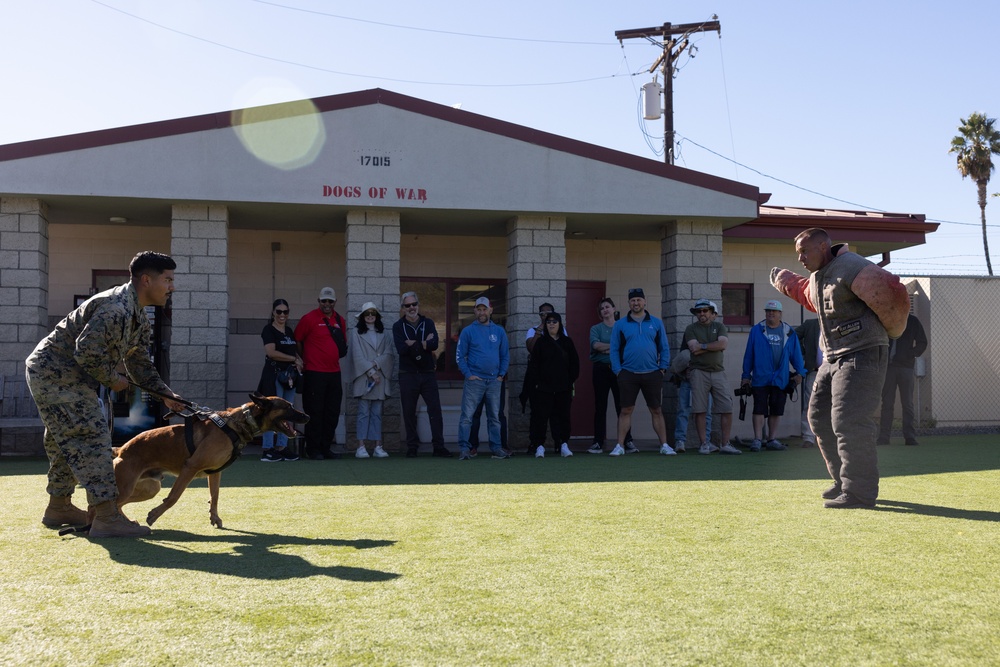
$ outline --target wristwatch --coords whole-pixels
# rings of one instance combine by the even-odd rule
[[[706,343],[702,343],[701,345],[701,349],[703,350],[707,350],[707,345]]]

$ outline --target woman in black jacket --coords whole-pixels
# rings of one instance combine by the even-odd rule
[[[541,458],[545,455],[544,445],[547,424],[551,429],[556,451],[564,457],[573,456],[567,444],[570,436],[570,414],[574,384],[579,374],[579,358],[572,340],[564,334],[561,316],[554,312],[548,314],[544,322],[545,331],[532,350],[527,371],[532,389],[531,397],[530,442],[536,457]]]

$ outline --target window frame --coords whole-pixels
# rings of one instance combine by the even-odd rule
[[[753,283],[722,283],[722,314],[723,320],[726,325],[744,325],[749,326],[753,324],[752,320],[753,310],[754,288]],[[727,311],[726,291],[741,291],[743,294],[743,305],[745,314],[740,314]]]

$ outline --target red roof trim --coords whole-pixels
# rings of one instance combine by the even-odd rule
[[[381,104],[586,158],[746,199],[758,200],[760,190],[754,186],[679,167],[481,115],[377,88],[311,99],[319,111],[324,112]],[[171,136],[230,127],[235,112],[229,111],[148,123],[17,143],[0,146],[0,161],[5,161]]]

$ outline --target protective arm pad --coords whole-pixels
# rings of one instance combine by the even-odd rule
[[[852,291],[871,308],[885,328],[890,338],[895,339],[902,335],[906,327],[910,306],[908,293],[905,287],[895,275],[874,264],[869,264],[855,278],[851,286]]]
[[[773,287],[783,294],[791,298],[812,312],[816,312],[816,307],[811,302],[809,290],[809,279],[787,270],[773,267],[770,273],[770,281]]]

